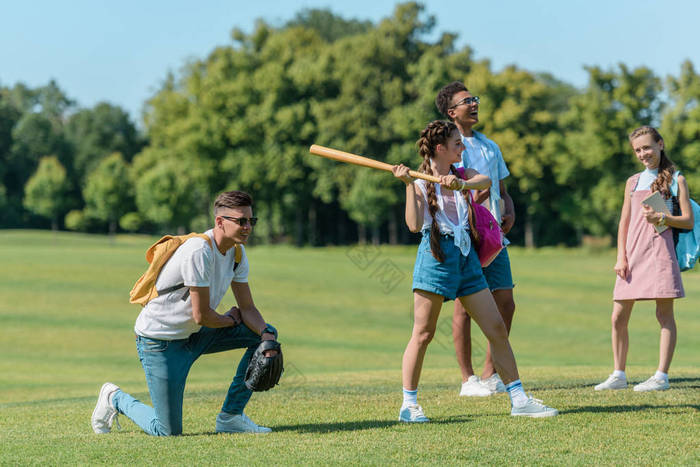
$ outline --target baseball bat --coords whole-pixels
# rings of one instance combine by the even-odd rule
[[[314,144],[308,149],[312,154],[338,161],[391,172],[393,165],[379,161],[354,154]],[[440,183],[440,178],[419,172],[410,170],[409,175],[415,178],[420,178],[431,182]]]

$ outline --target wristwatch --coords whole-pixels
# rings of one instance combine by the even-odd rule
[[[274,331],[269,324],[266,324],[265,328],[263,328],[260,334],[262,336],[263,334],[268,333],[272,334],[274,337]]]

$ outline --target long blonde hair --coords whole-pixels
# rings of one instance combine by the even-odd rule
[[[421,131],[420,137],[416,143],[419,153],[423,159],[418,171],[430,175],[434,175],[432,169],[430,161],[435,155],[435,150],[438,144],[447,144],[448,139],[458,130],[454,123],[440,120],[436,120],[429,123],[424,130]],[[441,248],[439,239],[440,233],[436,219],[436,215],[439,209],[436,193],[435,183],[427,183],[426,185],[428,208],[432,218],[430,234],[430,244],[432,254],[437,261],[444,262],[444,255]],[[480,239],[475,228],[473,210],[467,192],[462,192],[468,207],[468,218],[470,235],[475,246],[478,246]],[[454,166],[450,166],[450,172],[455,175],[459,176]]]

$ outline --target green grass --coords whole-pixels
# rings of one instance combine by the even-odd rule
[[[611,372],[610,318],[614,252],[555,249],[531,251],[511,248],[517,308],[511,339],[526,390],[560,410],[562,416],[541,420],[510,418],[507,395],[468,400],[457,396],[460,380],[450,337],[451,304],[446,305],[425,361],[419,399],[433,423],[412,427],[395,422],[400,404],[400,360],[412,326],[411,274],[415,250],[411,247],[379,247],[366,252],[353,248],[296,249],[282,246],[258,246],[250,249],[251,269],[250,283],[257,304],[268,321],[279,329],[287,370],[279,388],[254,395],[246,411],[254,420],[275,430],[268,436],[214,435],[214,421],[241,351],[205,356],[192,368],[185,396],[183,437],[151,438],[125,417],[120,417],[122,429],[101,437],[92,433],[89,420],[100,384],[109,379],[137,397],[149,402],[144,376],[136,355],[132,329],[139,307],[128,304],[128,291],[145,266],[143,255],[152,238],[131,236],[105,237],[63,233],[0,231],[0,354],[0,464],[330,464],[700,464],[697,439],[700,405],[700,316],[697,311],[700,285],[696,271],[683,274],[687,297],[675,303],[679,337],[671,373],[671,391],[640,395],[630,390],[601,394],[591,388]],[[630,325],[629,377],[634,382],[646,379],[657,367],[659,331],[652,303],[637,304]],[[475,365],[483,360],[484,337],[475,336]],[[230,295],[220,307],[233,305]]]

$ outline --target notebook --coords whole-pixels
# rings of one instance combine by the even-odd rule
[[[646,205],[650,207],[656,212],[661,212],[667,215],[671,215],[671,213],[667,207],[665,202],[663,198],[659,192],[655,191],[649,196],[643,200],[642,199],[642,204]],[[655,224],[654,227],[659,234],[665,231],[669,227],[665,225],[660,226]]]

